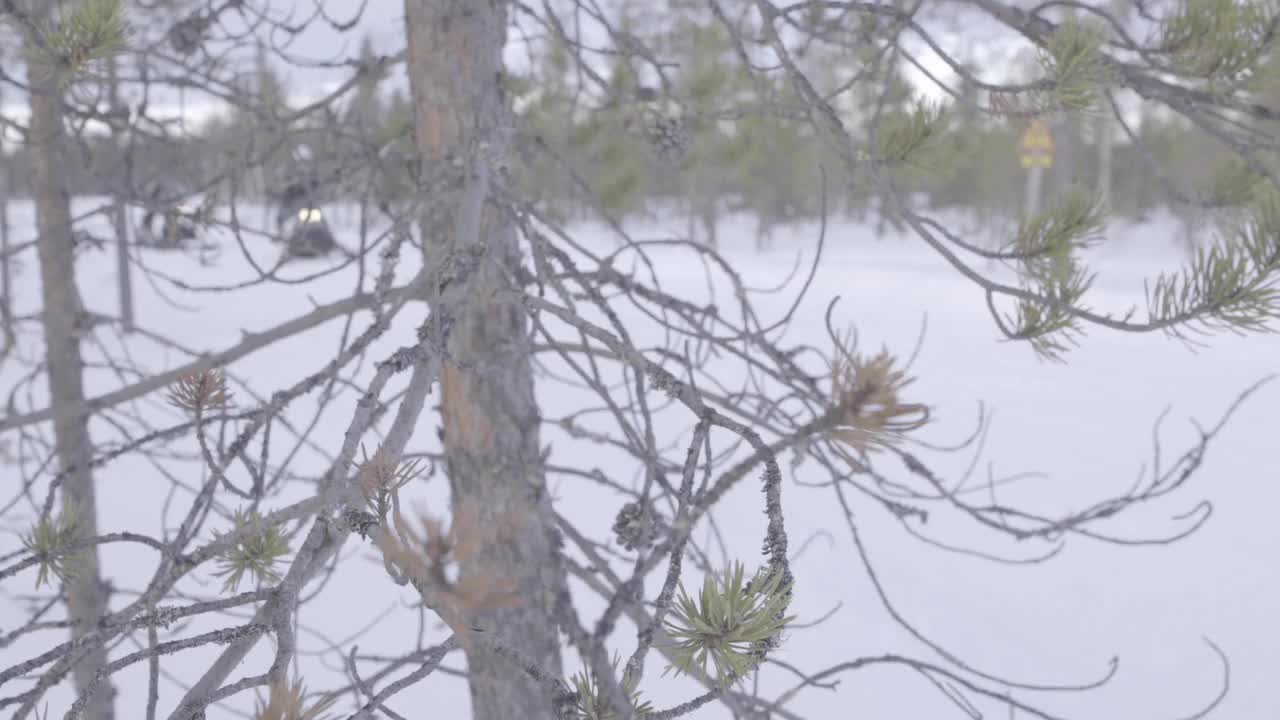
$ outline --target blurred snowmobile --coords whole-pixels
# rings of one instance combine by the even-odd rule
[[[149,207],[144,215],[141,226],[138,230],[138,244],[157,249],[181,249],[199,238],[200,210],[188,205],[179,205],[159,211]]]
[[[336,249],[336,242],[327,222],[323,217],[320,209],[312,207],[305,207],[300,209],[290,218],[286,218],[281,224],[281,238],[285,243],[287,252],[291,257],[306,258],[314,258],[326,256]]]
[[[220,245],[206,234],[212,209],[209,205],[175,204],[157,202],[158,193],[153,193],[148,203],[140,225],[134,231],[133,244],[138,247],[167,251],[195,252],[200,264],[206,266],[214,264],[220,255]]]
[[[162,250],[198,250],[203,260],[208,252],[217,251],[216,243],[207,239],[205,231],[208,227],[212,211],[211,198],[183,190],[183,183],[167,178],[154,178],[144,183],[138,200],[145,210],[141,223],[134,231],[134,242],[136,246]],[[178,202],[184,195],[188,198],[185,202]]]
[[[278,231],[275,240],[285,243],[287,256],[301,258],[314,258],[326,256],[338,248],[335,238],[314,197],[315,183],[305,183],[296,181],[287,186],[281,198],[281,205],[277,218]]]

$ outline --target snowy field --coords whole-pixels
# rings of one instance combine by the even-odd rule
[[[854,519],[881,581],[904,617],[948,650],[985,672],[1043,685],[1086,683],[1105,675],[1114,656],[1120,664],[1112,682],[1088,693],[1013,693],[1060,716],[1090,720],[1159,720],[1185,717],[1210,701],[1222,685],[1222,666],[1207,639],[1231,659],[1230,694],[1210,718],[1232,720],[1280,719],[1276,674],[1280,664],[1280,524],[1273,519],[1280,499],[1275,440],[1280,434],[1280,382],[1254,395],[1210,449],[1201,472],[1184,492],[1123,514],[1101,528],[1124,536],[1165,535],[1187,526],[1186,513],[1208,500],[1214,513],[1200,532],[1172,546],[1116,547],[1074,537],[1056,558],[1039,565],[1004,565],[938,550],[914,539],[878,505],[856,499]],[[997,474],[1045,473],[1001,491],[1002,499],[1060,514],[1128,489],[1152,458],[1152,423],[1168,407],[1161,445],[1171,459],[1197,438],[1191,418],[1210,425],[1247,386],[1280,369],[1280,338],[1217,335],[1196,351],[1169,337],[1092,330],[1064,365],[1040,362],[1028,347],[1001,342],[979,290],[947,267],[918,240],[874,239],[869,228],[839,222],[828,229],[826,256],[788,338],[827,346],[821,311],[837,294],[836,326],[856,325],[865,351],[885,347],[909,355],[927,315],[927,331],[910,398],[930,403],[938,420],[920,435],[933,443],[954,443],[971,433],[980,401],[996,413],[981,461]],[[244,332],[261,331],[352,293],[358,282],[356,268],[300,286],[253,286],[230,293],[199,289],[251,280],[256,274],[232,241],[208,268],[192,257],[144,252],[139,262],[192,288],[135,277],[139,332],[125,340],[108,331],[86,346],[91,396],[137,379],[102,360],[126,357],[150,373],[180,366],[196,353],[232,347]],[[809,674],[861,657],[895,653],[946,663],[893,623],[863,571],[832,490],[795,482],[823,479],[810,462],[787,478],[783,499],[797,579],[794,609],[802,625],[837,610],[818,627],[795,629],[775,656]],[[302,609],[298,664],[310,687],[322,689],[346,683],[331,648],[390,656],[408,650],[421,632],[430,641],[446,637],[430,618],[422,628],[410,594],[392,585],[366,545],[348,544],[330,584]],[[161,533],[160,516],[171,529],[187,505],[199,477],[193,438],[170,443],[171,459],[121,458],[97,472],[100,530]],[[966,717],[924,678],[901,666],[874,665],[797,694],[786,709],[812,720],[918,720]],[[1159,218],[1142,225],[1112,227],[1109,242],[1091,253],[1100,277],[1091,303],[1100,310],[1143,306],[1142,278],[1179,260],[1172,223]],[[343,318],[236,362],[227,369],[242,407],[324,366],[346,334],[360,333],[371,316],[362,312],[348,329]],[[791,268],[797,253],[812,258],[814,226],[778,231],[771,251],[753,251],[752,221],[732,219],[721,229],[726,255],[749,282],[775,285]],[[280,430],[277,455],[301,444],[295,470],[319,471],[339,444],[355,399],[349,389],[315,419],[316,396],[298,400],[289,416],[305,443]],[[754,481],[733,492],[715,515],[732,555],[755,567],[764,526],[762,498]],[[465,718],[466,686],[455,674],[439,673],[389,704],[409,718]],[[561,479],[554,486],[557,510],[592,537],[605,538],[621,501],[597,489]],[[117,313],[114,254],[108,250],[84,253],[79,265],[80,290],[91,311]],[[146,582],[157,558],[131,546],[109,545],[101,553],[121,606]],[[636,469],[594,446],[546,429],[554,462],[595,464],[623,483],[633,482]],[[162,665],[160,706],[165,715],[220,647],[169,656]],[[1,479],[0,554],[12,552],[34,509],[13,477]],[[654,251],[664,288],[686,288],[691,301],[707,299],[701,266],[679,250]],[[663,660],[652,653],[643,690],[657,708],[668,707],[698,694],[694,682],[662,676]],[[968,524],[924,528],[941,539],[1021,558],[1044,549],[974,535]],[[22,412],[45,404],[45,384],[24,385],[31,366],[6,363],[0,386]],[[146,663],[117,676],[119,718],[144,718]],[[35,576],[26,572],[0,586],[0,634],[14,628]],[[182,419],[158,392],[116,408],[118,418],[140,417],[159,427]],[[38,311],[38,274],[29,251],[12,288],[18,316]],[[406,310],[369,356],[373,361],[411,340],[426,308]],[[63,639],[61,630],[0,648],[0,667],[10,666]],[[584,397],[544,382],[539,398],[548,419],[567,414]],[[794,687],[796,676],[772,666],[760,676],[765,698]],[[948,479],[961,475],[972,456],[922,453]],[[272,645],[262,641],[231,679],[261,672],[269,665]],[[11,207],[15,245],[33,238],[30,206]],[[574,601],[590,627],[604,604],[579,585]],[[434,451],[436,415],[429,412],[410,447]],[[220,593],[220,580],[205,572],[181,587],[208,597]],[[766,323],[789,307],[793,291],[759,303]],[[252,700],[210,709],[209,720],[243,717]],[[638,229],[641,237],[676,234],[686,227],[683,219]],[[43,351],[37,334],[21,341],[23,361],[36,363]],[[231,624],[225,620],[175,627],[173,638]],[[50,695],[50,717],[61,717],[71,695],[63,688]],[[248,249],[264,264],[275,259],[276,247],[258,239]],[[439,509],[445,495],[438,479],[417,493]],[[625,623],[614,637],[617,650],[631,652],[635,631]],[[685,433],[693,419],[674,410],[663,426]],[[310,492],[301,484],[268,504],[273,509]],[[115,658],[139,649],[140,635],[112,649]],[[662,342],[637,319],[639,345]],[[602,249],[612,244],[589,226],[581,234]],[[979,704],[986,717],[1010,717],[998,704]],[[727,718],[729,713],[713,705],[694,718]],[[300,277],[319,265],[290,266],[284,276]],[[92,426],[96,438],[115,434],[100,418]],[[397,276],[402,283],[416,270],[406,259]],[[25,681],[0,690],[5,697],[30,687]],[[344,225],[339,241],[354,246],[351,228]],[[577,658],[566,652],[566,669],[578,669]],[[886,459],[881,471],[904,472]]]

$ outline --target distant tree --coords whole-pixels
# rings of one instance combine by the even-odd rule
[[[362,39],[357,60],[360,75],[343,119],[361,132],[372,133],[385,122],[386,109],[384,108],[381,87],[386,75],[385,62],[379,60],[379,55],[375,52],[372,38],[366,34]]]
[[[819,196],[822,177],[817,171],[819,146],[810,129],[802,123],[774,117],[751,115],[736,122],[732,141],[741,154],[735,168],[735,188],[741,203],[736,209],[755,211],[757,218],[756,249],[771,247],[775,230],[797,220],[814,217],[819,210],[814,201]]]
[[[536,110],[540,129],[559,125],[569,132],[566,138],[560,133],[543,138],[551,140],[559,134],[569,157],[584,165],[566,169],[580,173],[580,187],[573,193],[579,204],[586,205],[590,202],[583,191],[588,188],[599,208],[616,217],[631,215],[643,209],[647,187],[647,156],[636,138],[644,110],[635,98],[640,84],[625,57],[617,57],[605,67],[606,83],[600,90],[599,109],[575,112],[571,98],[564,95],[545,94]]]
[[[742,145],[733,141],[732,120],[725,116],[725,111],[736,104],[751,87],[747,77],[733,57],[730,34],[720,24],[708,24],[698,13],[700,3],[673,3],[673,12],[663,45],[679,63],[677,71],[672,75],[671,99],[676,108],[669,113],[689,136],[689,151],[684,154],[680,176],[681,187],[689,210],[689,238],[698,237],[714,249],[719,246],[718,226],[720,213],[731,189],[729,179],[734,173],[734,168],[743,158]]]
[[[959,79],[955,111],[951,115],[952,123],[943,140],[945,148],[932,166],[938,170],[920,181],[934,206],[971,210],[979,227],[991,232],[997,219],[1015,217],[1022,213],[1023,171],[1019,165],[1020,124],[991,117],[991,96],[973,78],[978,76],[976,64],[969,62],[963,66],[971,76]]]

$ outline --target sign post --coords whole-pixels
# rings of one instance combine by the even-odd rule
[[[1035,118],[1022,136],[1020,144],[1020,158],[1021,166],[1028,171],[1026,189],[1026,215],[1029,217],[1039,213],[1044,171],[1053,165],[1054,144],[1047,122],[1040,118]]]

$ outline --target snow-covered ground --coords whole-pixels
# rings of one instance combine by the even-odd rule
[[[1065,717],[1126,720],[1182,718],[1211,699],[1221,685],[1221,664],[1205,640],[1217,644],[1231,660],[1230,693],[1212,719],[1257,720],[1280,717],[1274,674],[1280,666],[1280,570],[1275,561],[1280,528],[1273,518],[1280,496],[1274,441],[1280,430],[1280,383],[1266,388],[1245,405],[1207,455],[1203,469],[1185,492],[1124,514],[1105,527],[1117,535],[1161,535],[1185,526],[1182,516],[1203,500],[1213,503],[1213,515],[1200,532],[1172,546],[1119,548],[1078,538],[1044,565],[1011,566],[941,551],[912,538],[876,504],[854,500],[855,522],[883,584],[906,619],[976,668],[1031,684],[1086,683],[1105,674],[1114,655],[1120,666],[1111,684],[1087,693],[1013,693]],[[836,326],[856,324],[864,348],[910,353],[926,315],[928,332],[914,371],[913,395],[933,405],[937,420],[921,437],[937,443],[953,443],[971,432],[980,400],[996,412],[984,455],[998,475],[1037,470],[1047,476],[1003,489],[1001,499],[1061,513],[1128,489],[1152,454],[1152,423],[1170,405],[1161,445],[1171,458],[1198,437],[1189,419],[1213,422],[1245,387],[1280,368],[1280,339],[1218,335],[1196,351],[1168,337],[1092,330],[1064,365],[1040,362],[1026,346],[1002,342],[984,307],[983,294],[915,240],[874,239],[869,228],[841,221],[828,228],[827,252],[789,338],[826,345],[822,311],[837,294]],[[92,362],[125,355],[147,372],[161,372],[190,360],[184,351],[213,351],[353,292],[356,268],[299,286],[263,286],[209,293],[197,288],[250,280],[255,274],[234,243],[227,243],[217,264],[205,267],[191,257],[144,252],[144,264],[197,289],[135,279],[140,332],[126,341],[106,332],[85,350]],[[795,553],[814,532],[827,531],[795,557],[797,622],[807,623],[838,607],[821,626],[795,629],[776,657],[809,674],[863,656],[900,653],[946,664],[893,624],[867,580],[831,489],[801,486],[792,479],[822,479],[808,463],[785,484],[784,507]],[[411,648],[420,630],[411,595],[392,586],[367,546],[349,545],[330,584],[303,608],[298,661],[309,686],[323,689],[344,682],[330,648],[389,655]],[[927,679],[899,665],[874,666],[831,677],[839,686],[805,689],[786,708],[804,717],[876,720],[964,717]],[[123,457],[97,472],[101,531],[160,532],[158,517],[171,528],[191,498],[187,491],[170,494],[174,479],[189,489],[200,477],[187,461]],[[1170,220],[1159,218],[1142,225],[1112,227],[1109,242],[1090,254],[1100,275],[1093,305],[1107,309],[1142,303],[1142,278],[1179,261]],[[323,366],[347,330],[340,319],[278,346],[248,356],[227,368],[243,406]],[[814,225],[777,232],[772,251],[754,252],[751,220],[730,219],[722,230],[726,255],[749,283],[773,285],[791,269],[796,253],[812,258]],[[732,554],[754,566],[763,530],[762,498],[754,481],[731,493],[716,516]],[[554,487],[558,510],[594,537],[604,538],[621,501],[595,488],[560,479]],[[390,704],[407,717],[466,718],[466,685],[442,672]],[[339,442],[355,398],[348,389],[314,423],[296,469],[319,469]],[[105,250],[82,255],[79,285],[90,310],[116,314],[115,258]],[[163,663],[160,708],[167,711],[220,647],[169,656]],[[679,250],[654,250],[662,283],[700,301],[707,294],[701,266]],[[129,546],[105,547],[103,562],[117,588],[137,589],[148,578],[156,557]],[[597,464],[622,483],[635,472],[598,448],[547,430],[555,462]],[[691,681],[661,677],[662,661],[652,655],[643,691],[656,707],[668,707],[697,693]],[[143,718],[147,670],[144,663],[118,676],[120,718]],[[29,252],[13,285],[17,316],[37,311],[38,275]],[[29,572],[0,586],[0,633],[22,619],[13,602],[32,590]],[[180,419],[158,392],[118,408],[160,426]],[[0,555],[14,550],[33,508],[23,499],[1,518]],[[425,308],[404,312],[371,359],[411,341]],[[62,636],[48,633],[0,649],[0,668],[29,657]],[[548,418],[565,414],[581,396],[544,382],[539,397]],[[101,364],[89,374],[90,395],[106,392],[135,378]],[[766,697],[794,686],[796,677],[774,666],[761,676]],[[33,238],[30,206],[11,207],[15,244]],[[923,454],[950,479],[962,473],[971,457]],[[271,643],[262,642],[234,677],[261,672],[269,663]],[[19,410],[44,406],[43,380],[16,393]],[[288,415],[300,432],[310,424],[317,398],[308,395]],[[9,362],[0,372],[6,398],[31,369]],[[592,624],[604,604],[579,587],[574,602]],[[766,321],[788,309],[792,294],[759,301]],[[952,542],[970,541],[968,525],[925,527]],[[415,436],[414,449],[436,448],[433,414]],[[686,224],[677,219],[640,229],[639,235],[677,234]],[[0,480],[0,506],[8,506],[20,483],[15,473]],[[271,263],[276,246],[247,239],[258,262]],[[65,690],[50,695],[50,717],[60,717],[70,697]],[[21,356],[39,360],[39,336],[23,337]],[[278,458],[297,441],[278,428],[274,448]],[[598,228],[584,227],[581,234],[602,249],[611,245]],[[427,503],[443,503],[441,482],[419,490]],[[1011,557],[1025,557],[1033,548],[986,542]],[[636,318],[638,345],[662,341]],[[209,713],[209,718],[237,717],[246,700]],[[625,625],[614,646],[629,653],[635,636]],[[269,506],[304,497],[309,488],[298,485]],[[190,437],[167,448],[183,457],[195,449]],[[668,428],[687,429],[691,419],[673,410]],[[203,622],[176,629],[179,637],[215,627]],[[727,718],[727,712],[712,706],[694,717]],[[218,593],[220,581],[204,573],[205,593]],[[116,657],[138,649],[132,639],[112,650]],[[1000,706],[986,703],[987,717],[1007,717]],[[25,681],[0,690],[5,697],[29,687]],[[403,282],[415,270],[407,259],[397,275]],[[97,419],[94,434],[111,436],[110,426]],[[148,338],[150,332],[174,340],[172,348]],[[361,313],[350,332],[359,333],[370,316]],[[444,638],[428,619],[426,637]],[[288,269],[285,276],[301,276],[311,265]],[[348,225],[339,239],[355,245]],[[882,472],[903,472],[885,461]]]

